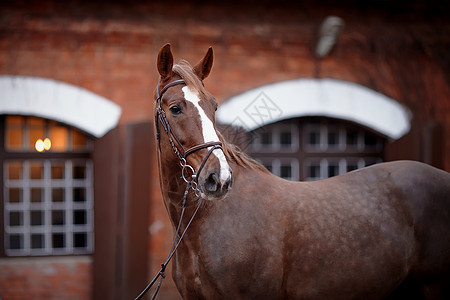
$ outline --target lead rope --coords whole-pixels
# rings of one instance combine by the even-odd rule
[[[138,300],[142,298],[155,283],[158,278],[161,277],[156,288],[154,293],[151,299],[155,299],[157,295],[162,284],[162,281],[165,277],[165,271],[167,266],[175,253],[186,233],[198,211],[204,199],[201,197],[197,207],[183,232],[179,238],[177,243],[176,241],[179,234],[186,207],[187,197],[190,189],[192,185],[192,181],[189,181],[186,186],[186,188],[183,197],[182,210],[180,218],[174,238],[171,250],[170,249],[169,255],[166,261],[161,264],[161,268],[159,272],[155,276],[152,280],[145,288],[134,300]]]

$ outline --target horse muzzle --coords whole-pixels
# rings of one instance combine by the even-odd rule
[[[233,179],[232,173],[230,168],[227,171],[223,173],[214,171],[205,172],[205,176],[200,176],[199,180],[199,184],[202,195],[209,200],[216,200],[223,199],[232,187]]]

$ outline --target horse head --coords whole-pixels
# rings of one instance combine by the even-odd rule
[[[179,160],[182,167],[182,177],[188,177],[194,174],[194,179],[202,196],[210,200],[223,198],[231,187],[232,181],[232,172],[222,149],[220,139],[215,127],[215,112],[218,105],[214,97],[204,88],[203,81],[209,74],[213,63],[213,51],[210,47],[203,59],[193,67],[184,61],[174,65],[170,44],[165,44],[158,53],[157,66],[160,77],[155,107],[158,118],[154,121],[158,124],[162,123],[166,133],[161,135],[161,150],[164,154],[161,159],[173,161]],[[180,176],[180,169],[172,170],[179,173],[175,176]]]

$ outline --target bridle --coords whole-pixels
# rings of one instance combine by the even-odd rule
[[[160,92],[158,85],[157,98],[157,105],[155,115],[156,136],[160,148],[160,136],[159,123],[161,123],[168,137],[171,147],[178,158],[182,167],[181,176],[186,183],[186,188],[183,196],[182,209],[180,218],[174,238],[171,250],[167,259],[161,266],[160,270],[153,279],[135,299],[136,300],[141,299],[155,283],[160,276],[160,279],[151,299],[155,299],[158,293],[165,275],[166,268],[181,242],[204,200],[201,196],[201,191],[198,185],[198,177],[206,162],[215,149],[219,149],[223,150],[221,141],[204,143],[185,149],[182,144],[173,131],[168,121],[165,113],[161,105],[161,99],[165,92],[171,87],[182,84],[186,84],[184,80],[180,79],[171,82],[164,86]],[[195,194],[200,200],[193,214],[181,235],[177,241],[185,211],[189,190],[192,188]],[[202,149],[211,147],[206,155],[197,171],[192,166],[187,163],[187,157],[193,153]]]
[[[171,82],[164,86],[160,92],[158,84],[157,99],[157,106],[155,112],[156,136],[160,147],[160,137],[159,122],[162,125],[168,137],[171,147],[178,158],[182,169],[182,177],[186,183],[191,182],[198,197],[198,177],[206,162],[215,149],[221,149],[223,152],[221,141],[202,143],[187,149],[186,150],[173,131],[168,121],[164,110],[161,105],[161,101],[162,97],[167,90],[172,87],[183,84],[186,84],[182,78]],[[211,147],[202,162],[196,173],[195,170],[192,166],[187,163],[187,157],[195,152],[205,148],[208,148]],[[191,180],[188,180],[190,176]]]

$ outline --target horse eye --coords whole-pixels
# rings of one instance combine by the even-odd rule
[[[177,115],[181,113],[182,111],[181,107],[176,105],[172,106],[168,109],[172,112],[170,113]]]

